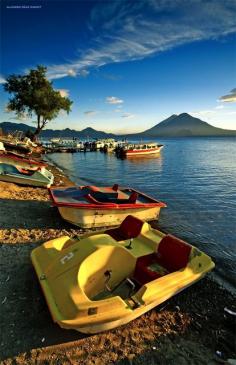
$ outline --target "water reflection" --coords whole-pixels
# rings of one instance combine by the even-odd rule
[[[140,164],[145,164],[149,163],[158,164],[160,167],[162,164],[162,158],[163,160],[162,154],[158,154],[156,155],[138,156],[130,156],[127,158],[125,159],[127,160],[131,163]]]

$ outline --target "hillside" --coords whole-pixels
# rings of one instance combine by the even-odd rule
[[[199,136],[225,136],[236,135],[236,131],[228,130],[223,129],[214,127],[207,123],[186,113],[183,113],[179,115],[173,115],[149,129],[141,133],[137,134],[136,133],[137,137],[176,137]]]
[[[61,130],[46,129],[42,131],[41,136],[43,138],[61,137],[68,138],[120,138],[124,137],[133,138],[143,138],[148,137],[152,138],[157,137],[172,137],[217,136],[236,136],[236,130],[227,130],[214,127],[207,123],[186,113],[183,113],[178,115],[173,114],[168,118],[151,128],[140,133],[123,135],[117,135],[96,130],[90,127],[84,129],[80,131],[68,128]],[[34,131],[35,127],[20,123],[2,122],[0,126],[4,131],[11,132],[18,130],[26,131],[30,130]]]
[[[111,138],[115,137],[115,135],[110,133],[107,133],[102,131],[98,131],[92,128],[88,127],[80,131],[67,128],[60,130],[47,129],[43,130],[40,136],[43,138],[57,138],[61,137],[68,138],[74,138],[72,137],[79,138]],[[37,128],[21,123],[2,122],[4,123],[0,123],[0,128],[6,132],[11,132],[9,133],[16,131],[16,130],[26,132],[30,130],[33,131]]]

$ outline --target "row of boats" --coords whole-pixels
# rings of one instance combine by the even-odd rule
[[[174,236],[153,228],[146,222],[159,217],[161,210],[166,204],[130,187],[121,187],[116,184],[108,187],[88,186],[60,187],[50,187],[53,182],[53,176],[47,175],[50,182],[40,186],[48,186],[52,202],[57,208],[63,219],[77,226],[84,228],[98,228],[99,230],[88,232],[79,237],[73,238],[65,236],[46,242],[32,251],[31,259],[44,294],[53,320],[63,328],[77,330],[84,333],[98,333],[127,323],[165,301],[197,281],[215,267],[211,258],[192,245]],[[44,177],[49,173],[45,163],[3,152],[0,155],[0,165],[3,170],[8,166],[12,168],[6,180],[6,175],[0,173],[0,180],[35,186],[35,181],[19,179],[19,173],[27,177],[30,170],[30,177],[39,172]]]
[[[44,142],[43,145],[47,153],[62,152],[84,152],[101,151],[106,153],[109,152],[114,152],[118,158],[123,158],[132,156],[156,154],[160,152],[163,147],[163,145],[156,143],[151,142],[145,143],[129,143],[126,141],[117,141],[111,138],[104,139],[91,141],[87,141],[83,142],[76,139],[70,140],[62,139],[58,139],[54,138],[47,142]]]

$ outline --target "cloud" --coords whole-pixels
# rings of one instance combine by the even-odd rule
[[[135,115],[130,113],[124,113],[121,117],[126,119],[130,119],[135,117]]]
[[[56,88],[57,92],[58,90],[62,98],[63,97],[68,97],[69,95],[69,90],[65,89],[57,89]]]
[[[5,78],[1,75],[0,76],[0,84],[2,84],[6,83],[6,82]]]
[[[202,115],[203,116],[212,114],[216,114],[218,112],[215,110],[204,110],[200,111],[192,112],[192,114]]]
[[[87,77],[89,75],[89,71],[85,69],[82,69],[79,73],[78,71],[78,75],[82,77]]]
[[[218,110],[220,109],[223,109],[224,107],[224,105],[219,105],[214,108]]]
[[[124,101],[123,100],[113,96],[108,96],[110,97],[106,97],[106,102],[110,104],[122,104]]]
[[[89,71],[84,69],[79,70],[77,66],[76,68],[76,65],[72,65],[68,64],[69,65],[64,64],[66,65],[56,65],[48,66],[47,71],[47,77],[49,80],[54,79],[58,79],[66,77],[75,77],[79,76],[82,77],[86,77],[89,73]]]
[[[236,88],[235,88],[231,90],[230,93],[230,94],[222,96],[219,99],[219,101],[224,102],[236,102]]]
[[[95,2],[90,14],[88,26],[88,30],[90,37],[87,48],[80,52],[78,57],[73,61],[60,65],[49,66],[48,76],[51,78],[57,78],[69,76],[77,76],[87,72],[88,69],[94,67],[100,67],[107,64],[142,59],[187,43],[210,39],[216,39],[236,31],[236,2],[231,0],[211,0],[207,1],[203,0],[162,0],[158,1],[154,0],[130,1],[118,0],[114,2]]]
[[[97,114],[97,112],[92,110],[88,110],[90,111],[85,111],[84,114],[88,116],[92,116],[96,114]]]

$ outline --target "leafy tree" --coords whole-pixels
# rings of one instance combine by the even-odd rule
[[[19,117],[24,114],[31,116],[34,114],[37,116],[37,127],[34,133],[34,137],[38,136],[47,123],[58,116],[60,110],[65,110],[68,114],[71,110],[72,101],[69,98],[61,96],[59,91],[54,90],[52,83],[46,77],[47,68],[42,66],[37,66],[37,69],[31,69],[27,75],[11,75],[6,79],[6,83],[4,85],[4,89],[14,96],[8,100],[9,102],[7,106],[8,110],[16,112]]]

